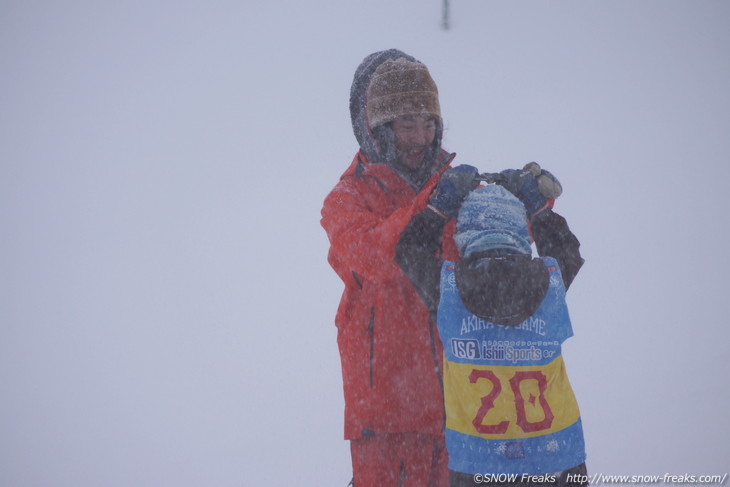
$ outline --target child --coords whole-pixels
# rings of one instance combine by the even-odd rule
[[[561,352],[561,343],[573,334],[565,300],[565,287],[557,260],[551,257],[532,259],[530,235],[524,205],[502,186],[492,185],[474,191],[465,199],[459,214],[455,239],[461,258],[458,263],[443,262],[437,323],[445,354],[444,377],[447,449],[449,453],[452,486],[474,485],[474,475],[481,474],[488,480],[563,484],[582,479],[576,473],[584,473],[585,450],[578,406],[567,378]],[[518,474],[511,477],[488,474]]]
[[[464,201],[458,216],[454,238],[460,257],[457,262],[442,262],[439,289],[435,291],[424,269],[428,248],[409,247],[410,232],[427,230],[427,226],[405,229],[400,245],[401,265],[411,278],[420,278],[419,292],[437,313],[437,326],[444,350],[443,380],[446,411],[446,434],[451,487],[482,485],[586,485],[585,450],[579,410],[567,377],[561,353],[561,343],[573,334],[565,300],[565,291],[583,262],[578,251],[579,244],[562,218],[543,205],[532,205],[531,223],[542,258],[532,258],[532,239],[525,205],[503,186],[490,185],[471,192]],[[418,261],[420,271],[409,273]]]

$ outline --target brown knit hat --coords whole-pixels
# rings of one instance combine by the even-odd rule
[[[385,61],[376,69],[368,87],[366,107],[369,127],[372,128],[400,117],[427,114],[431,115],[440,120],[441,118],[437,87],[424,64],[417,62],[411,62],[404,58]]]

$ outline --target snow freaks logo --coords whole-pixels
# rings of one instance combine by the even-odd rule
[[[527,484],[554,484],[557,480],[557,474],[551,474],[535,475],[527,474],[491,474],[474,474],[474,484],[500,484],[521,482]]]

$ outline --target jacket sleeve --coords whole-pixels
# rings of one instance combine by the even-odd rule
[[[532,231],[539,256],[549,256],[555,258],[559,264],[566,289],[568,289],[584,262],[579,250],[580,243],[576,237],[569,228],[566,219],[551,210],[545,210],[532,219],[531,223]]]
[[[417,196],[412,204],[402,207],[387,215],[380,214],[370,206],[360,190],[364,183],[351,181],[354,178],[344,178],[325,199],[321,222],[327,233],[330,241],[330,260],[368,280],[381,282],[392,278],[401,271],[395,261],[395,249],[401,234],[415,214],[425,207],[432,186],[425,187]]]
[[[409,279],[430,311],[435,312],[438,306],[440,295],[440,274],[443,261],[440,256],[442,237],[446,221],[443,217],[427,208],[414,216],[400,235],[400,239],[396,246],[395,258],[397,263]]]

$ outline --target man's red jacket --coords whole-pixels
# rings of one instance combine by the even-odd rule
[[[404,229],[414,215],[426,209],[430,194],[453,157],[443,152],[432,177],[418,192],[389,165],[369,163],[361,151],[324,201],[321,222],[330,240],[329,262],[343,281],[345,287],[337,313],[338,343],[341,355],[345,401],[345,439],[356,439],[372,433],[413,432],[441,435],[444,424],[444,415],[441,379],[442,350],[437,331],[426,306],[394,259],[396,246]],[[452,220],[444,229],[443,243],[445,255],[455,255]]]

